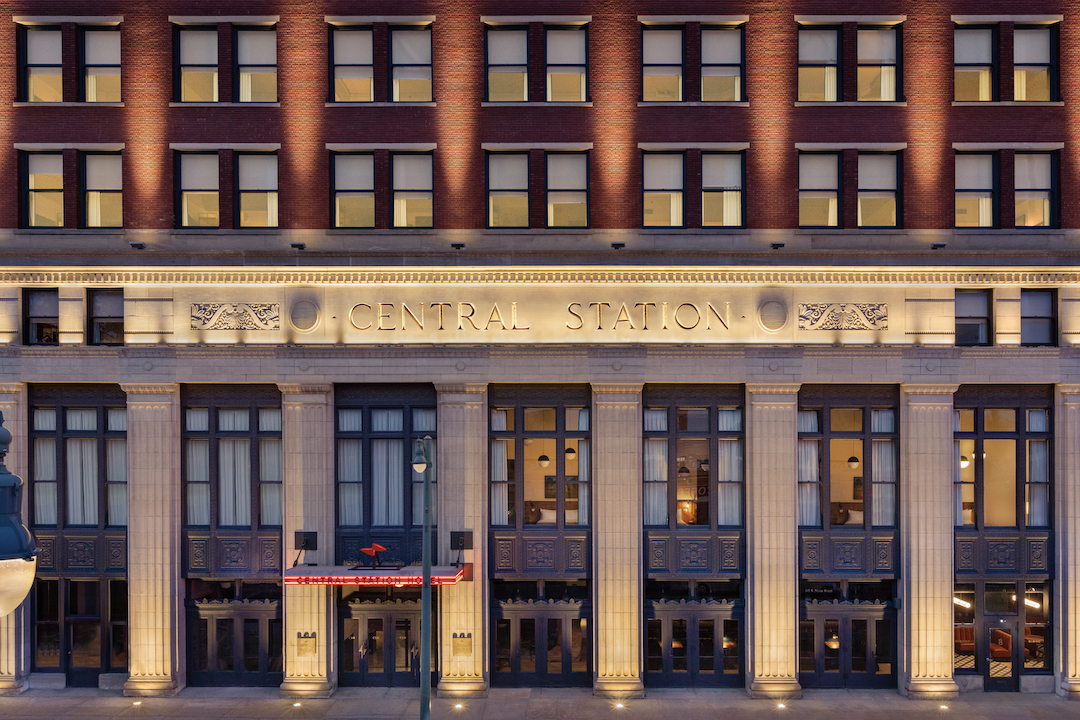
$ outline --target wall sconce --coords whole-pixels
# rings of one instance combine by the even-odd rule
[[[856,469],[859,467],[860,463],[859,459],[853,455],[848,458],[847,463],[848,467],[852,469]]]
[[[961,468],[967,468],[970,464],[970,460],[966,455],[961,455],[959,462]]]
[[[543,454],[538,457],[537,462],[540,467],[545,468],[550,465],[550,459],[547,455],[543,455]]]
[[[690,475],[690,471],[687,467],[683,466],[679,468],[677,473],[679,477],[687,477]]]
[[[575,460],[577,456],[576,450],[572,447],[567,447],[565,451],[565,458],[570,461]]]

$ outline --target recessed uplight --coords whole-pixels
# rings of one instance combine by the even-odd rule
[[[299,702],[295,702],[294,704],[293,702],[293,707],[297,708],[301,707],[301,703]]]
[[[944,704],[943,704],[939,706],[939,709],[944,711],[949,709],[949,706]]]
[[[786,708],[786,705],[782,702],[777,704],[777,709],[778,709],[782,710]]]
[[[625,708],[625,705],[622,703],[620,702],[615,704],[615,708],[620,710]]]
[[[136,707],[141,706],[142,702],[141,700],[139,701],[134,701],[132,705]]]

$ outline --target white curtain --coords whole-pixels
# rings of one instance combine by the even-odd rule
[[[872,444],[873,479],[872,510],[872,526],[890,527],[896,524],[896,492],[897,472],[895,446],[894,440],[874,440]]]
[[[743,446],[741,440],[733,439],[727,440],[721,439],[718,443],[718,469],[719,477],[718,500],[718,524],[722,526],[736,526],[741,525],[743,462]]]
[[[205,526],[210,524],[209,446],[209,442],[205,439],[191,439],[187,441],[186,452],[187,494],[187,524]]]
[[[978,200],[979,227],[993,227],[993,201],[992,197],[980,197]]]
[[[722,432],[732,432],[741,430],[742,424],[742,414],[740,409],[736,408],[720,408],[718,412],[718,430]]]
[[[51,438],[35,438],[34,443],[34,524],[55,525],[57,521],[57,482],[56,449],[55,440]],[[55,418],[55,413],[47,412]]]
[[[282,428],[282,417],[280,408],[258,408],[258,430],[261,432],[281,432]]]
[[[959,527],[964,527],[963,496],[963,487],[960,462],[961,450],[961,442],[954,439],[953,468],[954,500],[954,526]],[[954,412],[954,428],[958,429],[959,425],[959,412]]]
[[[218,409],[218,431],[248,431],[249,427],[249,409]]]
[[[890,433],[895,432],[895,414],[893,409],[888,408],[886,409],[872,409],[871,414],[871,431],[875,433]]]
[[[96,421],[97,417],[95,409],[68,409],[66,412],[66,418],[67,430],[72,431],[93,431],[97,429],[97,425]]]
[[[741,212],[741,191],[726,190],[721,193],[723,201],[723,226],[738,226],[742,225]]]
[[[1047,410],[1028,410],[1028,432],[1048,432],[1048,419]]]
[[[363,515],[362,461],[362,441],[358,439],[340,439],[338,444],[339,522],[340,526],[357,526],[362,524]]]
[[[578,525],[585,526],[589,524],[589,505],[591,454],[589,441],[582,439],[578,443]]]
[[[1028,526],[1044,527],[1049,525],[1049,467],[1048,442],[1044,440],[1033,440],[1028,443],[1028,478],[1029,484],[1028,507]]]
[[[65,443],[66,462],[67,514],[69,525],[96,525],[98,521],[98,484],[97,461],[97,440],[90,438],[68,438]]]
[[[590,429],[589,424],[589,408],[583,408],[578,410],[578,431],[587,431]]]
[[[193,432],[204,432],[208,431],[208,408],[190,408],[186,410],[186,430]]]
[[[412,525],[423,526],[424,518],[423,485],[424,475],[411,470],[413,480],[412,493]],[[437,497],[437,473],[436,469],[437,451],[436,440],[432,438],[425,441],[427,445],[428,457],[430,464],[427,472],[431,473],[431,503],[432,523],[436,523],[438,506]],[[435,410],[414,410],[414,430],[434,429],[434,421]],[[422,427],[418,427],[417,413],[430,413],[430,425],[427,425],[425,420],[420,421],[426,424]]]
[[[819,527],[821,523],[819,492],[820,477],[819,472],[819,444],[817,440],[798,440],[798,505],[799,525]],[[804,413],[800,412],[800,422]]]
[[[644,431],[667,431],[667,409],[646,409],[644,412]]]
[[[125,438],[109,438],[106,442],[107,507],[107,523],[112,526],[126,526],[128,514],[127,469],[127,444]]]
[[[263,438],[259,440],[260,504],[260,525],[278,526],[282,525],[282,511],[283,467],[282,440],[275,438]],[[260,425],[262,419],[260,410]]]
[[[218,440],[219,526],[240,526],[251,527],[251,495],[250,440],[246,438],[223,438]]]
[[[41,431],[56,431],[56,413],[54,408],[40,408],[34,410],[33,421],[33,429]]]
[[[510,524],[509,511],[508,487],[510,479],[507,472],[508,452],[508,444],[511,440],[496,439],[491,441],[490,460],[491,486],[491,524],[501,526]],[[505,416],[504,411],[493,411],[492,429],[505,429]],[[496,427],[497,418],[501,415],[503,428]]]
[[[404,521],[404,487],[404,474],[403,441],[399,439],[376,439],[371,441],[371,450],[372,524],[379,526],[401,526]],[[376,414],[373,413],[373,431],[377,426]]]
[[[101,226],[101,192],[88,191],[86,194],[86,221],[87,227],[97,228]],[[91,99],[92,89],[95,84],[95,79],[93,75],[88,75],[87,102],[95,102]]]
[[[797,417],[797,429],[799,433],[808,432],[818,432],[818,415],[817,411],[809,410],[799,410]]]
[[[382,409],[380,410],[372,410],[371,415],[372,425],[371,432],[401,432],[403,429],[403,411],[399,409]]]
[[[827,66],[823,68],[824,70],[824,92],[825,100],[831,102],[837,100],[837,70],[836,66]]]
[[[413,432],[433,432],[436,430],[437,416],[437,410],[433,408],[428,409],[415,409],[412,411],[413,421]]]
[[[645,525],[668,525],[668,443],[667,439],[644,439],[644,484],[643,511]],[[666,422],[666,414],[662,416]],[[648,425],[648,414],[646,420]]]

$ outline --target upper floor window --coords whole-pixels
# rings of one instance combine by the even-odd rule
[[[88,303],[89,305],[87,337],[88,344],[95,345],[122,345],[124,341],[124,293],[122,289],[95,289],[89,291]]]
[[[898,204],[897,199],[898,177],[898,155],[879,153],[859,153],[858,158],[858,226],[863,227],[898,227]]]
[[[373,44],[373,30],[368,27],[336,27],[331,30],[331,42],[332,48],[331,96],[334,102],[370,102],[374,101]]]
[[[375,226],[374,156],[370,154],[334,153],[332,157],[333,186],[332,190],[334,223],[334,227],[361,228],[370,228]]]
[[[78,403],[71,405],[35,405],[31,411],[31,517],[34,526],[68,527],[73,526],[98,528],[126,526],[128,522],[126,408]]]
[[[898,32],[896,28],[864,28],[860,27],[857,32],[857,57],[858,61],[857,78],[857,100],[862,101],[894,101],[898,99],[897,86],[898,75],[897,71],[898,51],[897,44]]]
[[[955,313],[955,343],[959,346],[991,345],[993,336],[992,331],[992,293],[988,290],[957,290],[954,297]]]
[[[1057,25],[1047,27],[1025,27],[1017,26],[1014,30],[1014,101],[1049,101],[1057,99],[1056,87]]]
[[[702,153],[702,227],[741,227],[743,223],[743,203],[744,153]]]
[[[59,298],[57,289],[29,289],[24,291],[23,300],[24,326],[23,330],[24,344],[31,345],[55,345],[59,343]]]
[[[373,405],[347,407],[339,405],[337,412],[338,525],[347,527],[364,526],[396,527],[423,525],[423,473],[414,472],[411,463],[417,439],[425,439],[432,482],[436,480],[436,409],[416,407],[380,407]],[[437,507],[437,499],[433,492],[432,507]]]
[[[708,102],[735,102],[744,100],[743,81],[743,27],[731,27],[719,28],[704,26],[701,30],[701,100]]]
[[[589,222],[588,209],[588,153],[548,153],[546,157],[547,163],[547,227],[587,227]]]
[[[1055,227],[1057,210],[1056,203],[1056,156],[1052,153],[1025,153],[1017,152],[1014,157],[1015,186],[1015,224],[1016,228],[1029,227]]]
[[[432,79],[432,58],[431,31],[430,27],[421,29],[411,28],[393,28],[390,33],[391,37],[391,64],[392,98],[393,102],[429,102],[433,100]]]
[[[83,29],[82,34],[82,72],[83,76],[82,99],[87,102],[120,102],[122,98],[121,91],[121,49],[120,34],[117,29]]]
[[[433,185],[432,154],[392,154],[391,160],[393,195],[393,227],[433,227]]]
[[[645,153],[643,157],[643,226],[648,227],[682,227],[684,223],[683,210],[684,188],[684,155],[680,153]]]
[[[799,158],[799,227],[839,227],[839,163],[840,155],[836,153],[800,153]]]
[[[261,153],[259,154],[237,154],[237,184],[238,192],[237,213],[238,227],[278,227],[278,172],[277,155]]]
[[[20,25],[19,30],[24,40],[23,45],[21,88],[22,99],[28,102],[63,102],[63,67],[62,34],[59,27],[45,26],[26,27]]]
[[[487,27],[486,33],[487,71],[487,99],[491,102],[523,102],[528,100],[528,30],[520,28],[500,27]]]
[[[63,158],[62,153],[23,153],[25,182],[23,204],[27,227],[64,227],[64,212],[63,189],[64,185]]]
[[[520,530],[526,526],[545,525],[553,527],[588,526],[591,467],[589,408],[569,402],[559,402],[555,396],[550,405],[493,406],[490,415],[491,444],[490,448],[491,526],[513,526]]]
[[[587,100],[587,28],[583,26],[550,26],[545,28],[546,54],[546,98],[548,102],[583,102]]]
[[[996,214],[997,189],[995,181],[996,156],[992,154],[977,154],[966,153],[955,155],[955,226],[959,228],[964,227],[994,227]]]
[[[818,398],[805,398],[806,392],[801,392],[798,416],[798,520],[801,527],[853,526],[864,529],[895,526],[898,479],[898,427],[896,407],[876,407],[878,398],[868,398],[861,403],[842,396],[842,389],[823,389]]]
[[[277,102],[277,52],[276,29],[240,29],[235,31],[236,62],[235,75],[239,91],[237,96],[238,102]]]
[[[84,226],[90,228],[123,228],[122,156],[118,153],[84,153],[82,157],[83,161],[84,193],[83,204],[84,216]]]
[[[488,227],[529,227],[529,155],[525,153],[487,153],[488,205]]]
[[[649,407],[644,410],[643,515],[645,525],[675,528],[683,526],[741,526],[743,522],[744,452],[743,414],[740,407],[705,404],[698,406]]]
[[[177,101],[184,102],[212,103],[218,101],[218,32],[216,28],[199,28],[177,27],[175,34],[178,48],[177,55]]]
[[[996,99],[996,30],[992,28],[980,28],[958,27],[954,29],[954,101],[975,101],[988,102]]]
[[[683,28],[654,27],[646,26],[642,32],[642,100],[646,102],[677,102],[683,100]]]
[[[839,28],[800,28],[799,35],[798,101],[819,101],[834,102],[838,100],[839,53]]]
[[[183,153],[178,155],[180,227],[218,227],[220,222],[219,197],[219,158],[217,153]]]
[[[1034,389],[1020,393],[1023,401],[1011,407],[989,402],[968,402],[959,396],[954,414],[954,489],[955,527],[967,529],[1045,527],[1051,526],[1050,499],[1050,480],[1052,472],[1051,436],[1051,409],[1044,392]]]
[[[1057,344],[1056,309],[1056,293],[1052,290],[1021,290],[1020,298],[1021,302],[1021,344],[1031,346],[1053,346]]]

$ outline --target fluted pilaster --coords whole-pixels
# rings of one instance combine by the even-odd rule
[[[592,489],[595,496],[593,537],[594,621],[596,643],[594,692],[619,697],[643,694],[641,670],[642,585],[642,431],[641,384],[594,385],[592,434],[595,478]]]
[[[184,620],[180,571],[181,484],[180,479],[180,414],[178,386],[174,384],[122,385],[127,395],[128,431],[127,435],[128,463],[129,523],[127,528],[129,613],[129,677],[123,693],[129,696],[173,695],[185,686]]]
[[[799,384],[748,385],[747,458],[747,566],[748,685],[751,697],[790,698],[802,694],[797,678],[798,563],[797,494],[797,413]]]
[[[1060,632],[1055,633],[1055,647],[1051,657],[1056,659],[1055,674],[1060,678],[1059,693],[1072,700],[1080,700],[1080,571],[1075,565],[1080,555],[1080,436],[1080,385],[1058,385],[1056,396],[1055,430],[1056,466],[1054,480],[1056,513],[1054,520],[1056,551],[1055,613],[1053,619]]]
[[[25,602],[12,613],[0,618],[0,695],[11,695],[20,693],[26,689],[26,679],[30,670],[29,604]],[[27,401],[25,383],[12,384],[0,384],[0,410],[3,414],[5,428],[14,436],[4,463],[7,469],[28,483]],[[28,523],[26,484],[24,485],[23,500],[23,522]]]
[[[909,697],[931,699],[955,697],[959,691],[953,677],[953,598],[955,581],[953,563],[954,517],[953,480],[954,453],[953,428],[953,397],[957,385],[905,385],[902,392],[901,431],[901,584],[902,614],[900,626],[901,646],[907,657],[901,659],[901,688]]]

